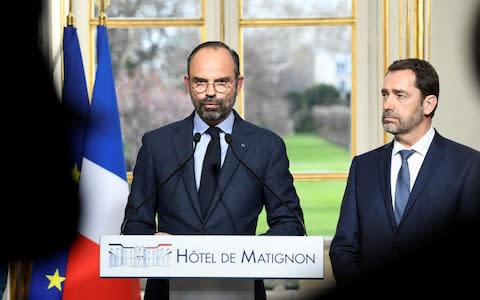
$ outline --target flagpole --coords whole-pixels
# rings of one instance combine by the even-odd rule
[[[106,26],[106,17],[105,10],[108,6],[110,4],[110,0],[96,0],[95,2],[98,8],[99,8],[98,25],[105,26]]]
[[[74,0],[69,0],[69,12],[66,18],[66,25],[69,26],[74,26],[74,22],[73,7],[72,1]]]

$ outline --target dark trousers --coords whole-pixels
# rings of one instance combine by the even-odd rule
[[[169,281],[165,279],[148,279],[146,284],[144,300],[169,300]],[[255,300],[266,300],[266,294],[264,285],[263,280],[255,280]]]

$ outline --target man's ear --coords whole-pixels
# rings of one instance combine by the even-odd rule
[[[423,105],[424,115],[430,115],[436,107],[438,101],[436,96],[432,95],[427,95],[429,96],[426,96],[423,102]]]
[[[187,91],[190,92],[190,79],[188,75],[189,74],[185,74],[183,80],[184,78],[184,84]]]
[[[237,93],[241,93],[240,92],[243,86],[244,82],[244,78],[243,76],[239,76],[237,79],[236,87],[237,89]]]

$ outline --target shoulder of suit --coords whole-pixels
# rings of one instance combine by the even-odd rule
[[[393,148],[392,142],[385,144],[380,146],[376,148],[363,153],[358,154],[354,157],[357,159],[363,159],[371,157],[377,156],[381,153],[385,151],[389,151],[391,154],[391,152]]]
[[[480,160],[480,152],[477,150],[471,147],[466,145],[444,137],[439,135],[440,142],[444,147],[445,151],[451,151],[456,153],[456,155],[463,155],[468,156],[475,157]]]
[[[234,125],[234,132],[238,130],[239,131],[243,134],[250,135],[254,135],[259,139],[271,138],[276,139],[282,139],[278,134],[271,130],[267,128],[261,127],[243,119],[236,114],[235,117],[236,117]]]
[[[244,120],[242,126],[244,133],[245,133],[249,135],[255,135],[255,139],[259,141],[267,139],[273,139],[284,140],[278,134],[271,130],[267,128],[261,127],[249,122],[245,121]]]
[[[192,115],[191,115],[186,118],[181,120],[180,120],[172,122],[152,130],[148,131],[143,135],[143,139],[158,138],[156,137],[161,136],[163,137],[177,133],[187,128],[191,131],[193,130],[193,122]]]

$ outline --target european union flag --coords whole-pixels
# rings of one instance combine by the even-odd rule
[[[64,60],[64,77],[62,95],[62,102],[67,112],[68,119],[66,120],[70,154],[69,156],[71,169],[72,179],[76,184],[77,190],[76,195],[78,198],[78,185],[83,154],[86,126],[89,110],[89,105],[88,94],[81,52],[76,29],[72,26],[68,26],[64,28],[63,42]],[[69,249],[64,249],[48,257],[43,257],[33,262],[28,300],[58,299],[62,299],[64,287],[67,281],[67,261],[69,253]],[[55,228],[52,228],[52,232],[45,234],[50,234],[55,235]],[[65,201],[72,201],[72,199],[65,199]],[[58,224],[59,228],[63,224]]]

